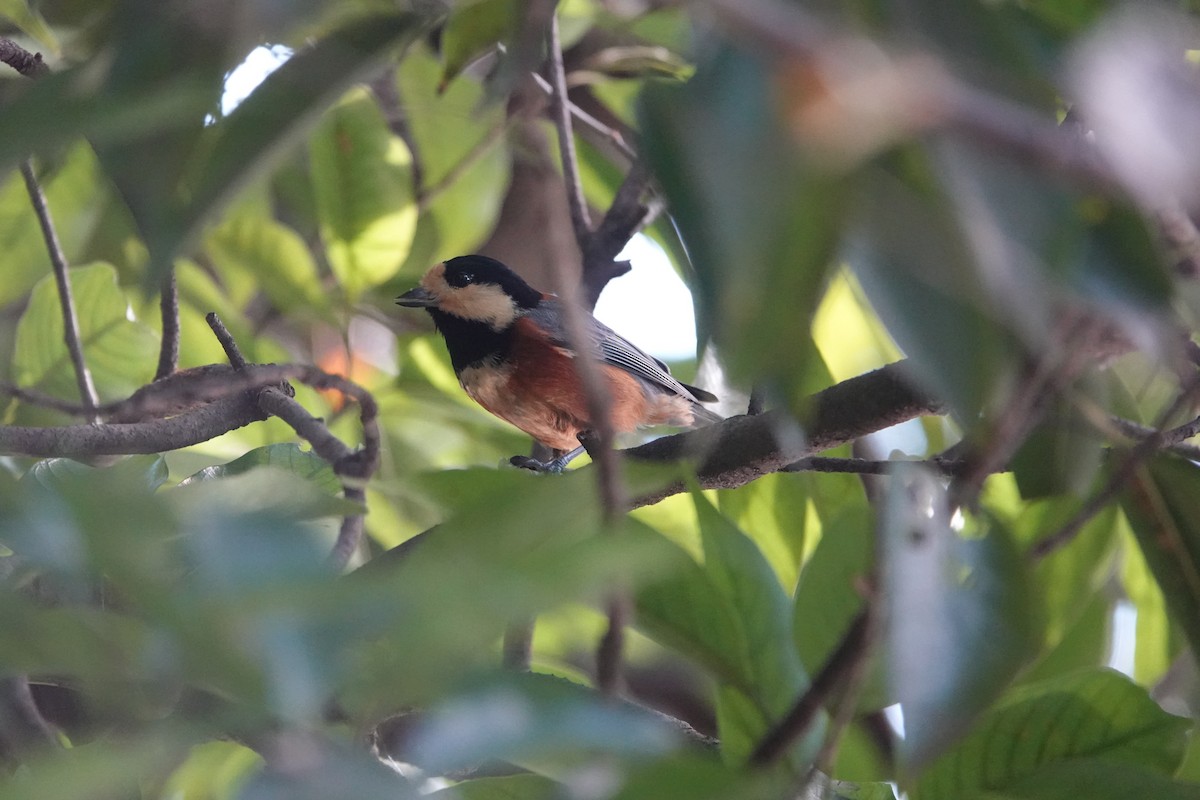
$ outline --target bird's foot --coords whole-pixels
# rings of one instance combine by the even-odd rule
[[[537,472],[556,474],[564,471],[569,463],[576,457],[584,451],[582,447],[561,454],[554,458],[546,461],[542,461],[531,457],[518,455],[509,458],[509,464],[515,467],[526,469]]]

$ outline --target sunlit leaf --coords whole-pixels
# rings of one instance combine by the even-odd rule
[[[119,399],[132,393],[152,377],[157,357],[157,337],[149,328],[130,318],[129,304],[117,283],[116,271],[108,264],[94,264],[71,269],[70,275],[84,356],[102,399]],[[78,398],[79,392],[72,363],[64,341],[62,311],[54,278],[47,276],[37,284],[18,328],[13,363],[18,382],[66,398]]]
[[[329,297],[322,289],[316,263],[308,246],[296,232],[268,217],[255,218],[239,214],[213,230],[206,239],[207,249],[214,262],[225,269],[245,271],[281,311],[294,315],[325,311],[329,305]]]
[[[58,239],[70,264],[78,260],[97,223],[100,205],[107,195],[94,153],[86,145],[81,144],[72,148],[62,163],[53,172],[39,176]],[[35,217],[26,185],[19,173],[13,171],[0,189],[0,250],[6,254],[6,278],[0,286],[0,303],[7,304],[27,293],[38,279],[50,272],[49,250],[41,228]]]
[[[380,110],[366,90],[354,90],[327,114],[310,139],[309,150],[314,192],[322,237],[333,272],[351,297],[388,279],[400,268],[411,247],[417,219],[410,152],[402,139],[392,134]]]
[[[60,44],[52,29],[47,25],[46,21],[36,9],[31,8],[27,0],[1,0],[0,5],[0,16],[10,21],[35,40],[42,46],[54,53],[58,53],[60,49]]]

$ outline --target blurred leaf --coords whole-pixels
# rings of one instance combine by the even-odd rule
[[[187,800],[233,800],[253,769],[262,764],[262,757],[246,746],[230,741],[211,741],[192,747],[183,763],[172,772],[165,785],[165,794]]]
[[[1111,767],[1169,777],[1182,757],[1189,721],[1164,712],[1146,691],[1112,670],[1094,669],[1019,688],[981,719],[975,730],[929,768],[916,785],[914,795],[918,800],[961,800],[994,791],[1006,797],[1130,797],[1126,794],[1095,794],[1084,789],[1076,765],[1094,764],[1098,774],[1109,774]],[[1062,784],[1057,777],[1071,774],[1076,776]],[[1030,787],[1040,787],[1037,793],[1030,793]],[[1070,787],[1077,793],[1063,794]]]
[[[647,84],[641,106],[644,151],[668,198],[676,221],[696,270],[701,340],[713,335],[734,378],[746,384],[764,380],[795,394],[812,349],[810,329],[840,239],[847,182],[801,162],[784,129],[764,63],[743,51],[726,50],[699,65],[695,76],[683,86]]]
[[[486,101],[483,88],[477,81],[462,79],[453,81],[439,94],[441,64],[425,47],[414,46],[396,72],[397,87],[407,107],[421,110],[408,119],[422,173],[423,209],[412,256],[403,271],[412,278],[421,275],[437,260],[477,250],[493,229],[509,182],[510,154],[505,135],[508,126],[504,104]]]
[[[982,530],[966,539],[951,527],[941,483],[917,466],[894,472],[881,519],[884,561],[883,594],[888,611],[884,635],[893,690],[904,712],[905,736],[898,748],[899,759],[909,775],[917,774],[924,765],[946,750],[1007,685],[1032,654],[1040,636],[1036,608],[1031,602],[1023,563],[1006,530],[996,522],[980,522]]]
[[[1108,763],[1097,759],[1081,758],[1047,767],[1024,779],[1017,781],[1006,791],[1005,796],[1027,800],[1072,800],[1083,797],[1093,800],[1123,800],[1134,797],[1151,797],[1157,800],[1194,800],[1200,796],[1200,784],[1179,781],[1155,771],[1136,766]]]
[[[464,781],[427,795],[432,800],[555,800],[561,796],[564,787],[551,779],[533,774],[521,774],[512,776],[481,778]]]
[[[217,265],[227,270],[241,270],[252,276],[257,286],[269,297],[276,308],[291,315],[301,315],[307,312],[327,313],[330,304],[328,295],[321,289],[321,282],[316,263],[307,244],[295,231],[268,217],[254,218],[238,214],[213,230],[206,238],[207,251]]]
[[[374,798],[393,798],[397,800],[415,800],[421,796],[416,787],[397,770],[390,768],[358,744],[305,733],[283,733],[277,745],[286,752],[304,756],[299,764],[277,769],[264,768],[249,778],[238,793],[238,800],[327,800],[334,797]]]
[[[180,485],[229,477],[246,473],[258,467],[272,467],[299,476],[332,495],[340,494],[342,490],[341,483],[328,463],[311,450],[303,450],[297,443],[280,443],[254,449],[228,463],[208,467],[182,481]]]
[[[808,672],[812,675],[823,666],[865,604],[863,592],[875,561],[874,525],[868,508],[864,505],[849,507],[832,519],[824,521],[820,543],[805,566],[795,593],[793,620],[794,637],[798,651]],[[859,702],[859,708],[881,708],[890,702],[877,670]]]
[[[27,0],[0,0],[0,16],[10,21],[33,39],[40,45],[55,54],[59,53],[61,48],[58,39],[39,11],[30,7]]]
[[[58,800],[85,800],[136,796],[140,794],[139,783],[156,778],[178,761],[186,751],[186,739],[180,731],[159,729],[136,736],[119,737],[44,753],[24,767],[0,779],[0,800],[28,800],[32,798],[54,798]]]
[[[219,509],[225,512],[253,514],[267,512],[296,520],[361,513],[362,505],[340,498],[340,484],[331,484],[324,473],[309,471],[316,465],[303,459],[289,459],[285,453],[266,453],[256,450],[244,457],[247,461],[217,472],[206,470],[190,478],[169,494],[169,499],[185,513],[193,513],[204,518],[206,509]],[[300,466],[300,471],[293,470],[293,466]]]
[[[413,182],[411,156],[403,140],[393,135],[374,100],[364,89],[354,90],[327,114],[310,140],[309,149],[312,180],[323,240],[332,270],[351,297],[388,279],[400,268],[411,247],[417,219]]]
[[[387,15],[359,18],[321,38],[317,43],[296,52],[284,65],[270,74],[234,112],[211,128],[209,141],[196,158],[187,178],[189,200],[177,219],[176,241],[169,243],[177,248],[195,236],[209,219],[244,187],[265,175],[282,160],[318,120],[320,115],[358,81],[374,73],[423,30],[424,22],[413,14],[393,12]]]
[[[493,759],[552,772],[586,764],[603,754],[640,760],[665,755],[685,743],[677,729],[660,716],[632,703],[612,702],[597,692],[559,678],[532,673],[503,676],[474,689],[455,695],[430,712],[411,736],[411,762],[436,775],[471,768]]]
[[[86,144],[76,144],[54,172],[38,174],[59,240],[69,263],[77,261],[96,227],[101,204],[109,195],[100,173],[95,155]],[[46,242],[32,208],[27,188],[20,174],[14,170],[0,189],[0,250],[6,254],[6,278],[0,285],[0,304],[6,305],[25,295],[39,279],[51,270]]]
[[[906,353],[917,377],[928,385],[935,394],[946,399],[960,420],[975,420],[1015,367],[1016,349],[1001,325],[987,313],[989,308],[973,257],[953,207],[954,199],[926,185],[932,166],[915,157],[901,166],[916,174],[902,180],[880,169],[868,170],[869,182],[864,188],[863,224],[851,243],[848,259],[874,308],[901,349]]]
[[[1121,502],[1146,562],[1161,588],[1173,621],[1181,628],[1194,651],[1200,648],[1200,509],[1194,501],[1200,488],[1200,471],[1193,463],[1168,455],[1159,455],[1136,473],[1123,496]]]
[[[439,88],[444,89],[473,60],[498,44],[509,40],[519,24],[520,6],[513,0],[468,0],[455,8],[451,13],[442,32],[441,49],[444,66]]]
[[[805,549],[805,520],[808,502],[807,482],[802,475],[777,474],[767,475],[738,489],[720,491],[717,496],[718,506],[722,514],[746,533],[759,548],[774,570],[782,586],[790,588],[795,586]]]
[[[722,723],[737,725],[737,732],[722,730],[723,747],[753,743],[788,708],[808,681],[792,641],[790,601],[768,563],[753,542],[719,513],[698,491],[693,497],[699,521],[704,560],[702,568],[683,560],[667,581],[645,587],[638,595],[638,620],[653,637],[696,658],[735,687],[740,698],[731,693],[722,696]],[[800,761],[808,759],[821,736],[819,725],[801,747]],[[739,759],[748,753],[728,751],[729,758]]]
[[[142,386],[152,377],[157,357],[158,338],[149,328],[130,318],[129,305],[117,282],[115,270],[109,264],[94,264],[71,269],[69,273],[78,317],[80,337],[85,359],[102,400],[123,398]],[[48,276],[37,283],[18,327],[14,357],[15,378],[20,385],[41,390],[64,398],[78,398],[78,390],[73,367],[64,341],[62,312],[54,277]]]
[[[634,765],[614,800],[726,800],[733,797],[742,800],[766,800],[786,796],[779,775],[762,771],[748,772],[739,765],[732,765],[713,758],[704,758],[687,752],[644,765]]]
[[[146,494],[152,493],[166,482],[168,475],[166,461],[161,455],[129,456],[113,466],[103,468],[108,479],[122,482],[126,485],[143,487]],[[22,480],[35,480],[44,487],[52,489],[67,483],[87,484],[98,468],[69,459],[43,459],[32,465]]]

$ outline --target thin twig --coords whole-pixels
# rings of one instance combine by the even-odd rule
[[[83,403],[91,412],[89,416],[90,421],[99,421],[93,410],[99,406],[99,398],[90,372],[86,364],[80,339],[79,325],[69,278],[69,267],[50,214],[44,193],[35,175],[30,160],[24,160],[21,165],[21,171],[47,246],[58,289],[64,327],[64,338],[74,369],[77,383]]]
[[[215,312],[209,312],[205,318],[207,323],[222,347],[231,366],[236,370],[241,370],[249,364],[241,352],[234,338]]]
[[[262,410],[281,419],[292,427],[296,434],[310,443],[314,452],[328,463],[341,481],[344,498],[361,506],[365,503],[364,484],[377,467],[379,455],[379,438],[375,417],[377,412],[373,398],[366,390],[336,376],[322,372],[322,380],[340,382],[352,390],[360,404],[364,434],[364,449],[356,453],[333,435],[324,421],[315,417],[293,398],[294,392],[290,386],[267,385],[258,393],[257,402]],[[362,512],[345,515],[328,561],[337,572],[343,570],[360,545],[363,534],[363,516]],[[246,372],[249,366],[235,340],[214,311],[205,318],[223,348],[234,370],[240,374]]]
[[[550,74],[548,79],[554,89],[549,100],[559,141],[562,165],[567,192],[569,209],[576,240],[583,247],[591,235],[592,227],[579,173],[572,127],[557,17],[557,13],[551,15],[549,28],[547,66]]]
[[[570,103],[570,112],[573,117],[586,128],[592,131],[617,148],[618,151],[632,162],[637,159],[637,153],[625,140],[624,136],[618,131],[608,126],[574,103]],[[531,73],[537,85],[547,96],[551,96],[555,93],[553,86],[542,76],[536,73]]]
[[[162,331],[159,360],[154,380],[161,380],[175,372],[178,367],[181,329],[178,291],[174,266],[170,266],[164,277],[160,300],[161,324]]]
[[[1163,422],[1153,434],[1143,439],[1132,449],[1099,490],[1088,499],[1076,514],[1054,533],[1036,542],[1028,551],[1029,557],[1035,561],[1043,559],[1070,543],[1083,529],[1092,518],[1102,510],[1121,492],[1143,462],[1161,449],[1178,444],[1200,432],[1200,417],[1174,428],[1164,430],[1162,426],[1183,409],[1191,406],[1200,388],[1200,378],[1194,378],[1179,394],[1175,401],[1161,416]]]
[[[628,498],[620,472],[619,456],[614,447],[614,431],[610,414],[611,398],[599,366],[599,355],[595,340],[589,331],[580,297],[580,286],[565,271],[565,265],[557,264],[555,275],[562,304],[567,337],[577,355],[575,365],[587,402],[589,418],[594,429],[581,443],[587,448],[598,470],[597,476],[606,527],[613,528],[628,508]],[[549,27],[547,63],[552,87],[551,106],[560,148],[566,190],[575,237],[580,253],[590,252],[592,237],[591,223],[584,198],[576,159],[557,18],[552,14]],[[625,630],[632,614],[632,605],[623,587],[611,592],[607,606],[608,626],[597,652],[598,685],[607,693],[617,692],[621,684],[621,669]]]
[[[865,608],[854,619],[836,648],[786,715],[773,726],[758,744],[748,760],[751,765],[763,767],[774,763],[797,741],[808,733],[821,708],[847,676],[849,670],[865,656],[868,641],[870,613]]]
[[[49,68],[44,62],[40,53],[31,53],[15,43],[10,39],[0,36],[0,61],[8,65],[22,75],[31,78],[39,78],[49,73]]]

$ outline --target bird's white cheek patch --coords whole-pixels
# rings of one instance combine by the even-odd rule
[[[500,287],[489,284],[479,284],[456,288],[450,288],[449,292],[441,296],[439,306],[445,311],[465,319],[485,322],[498,331],[505,329],[514,322],[518,315],[515,303]]]

